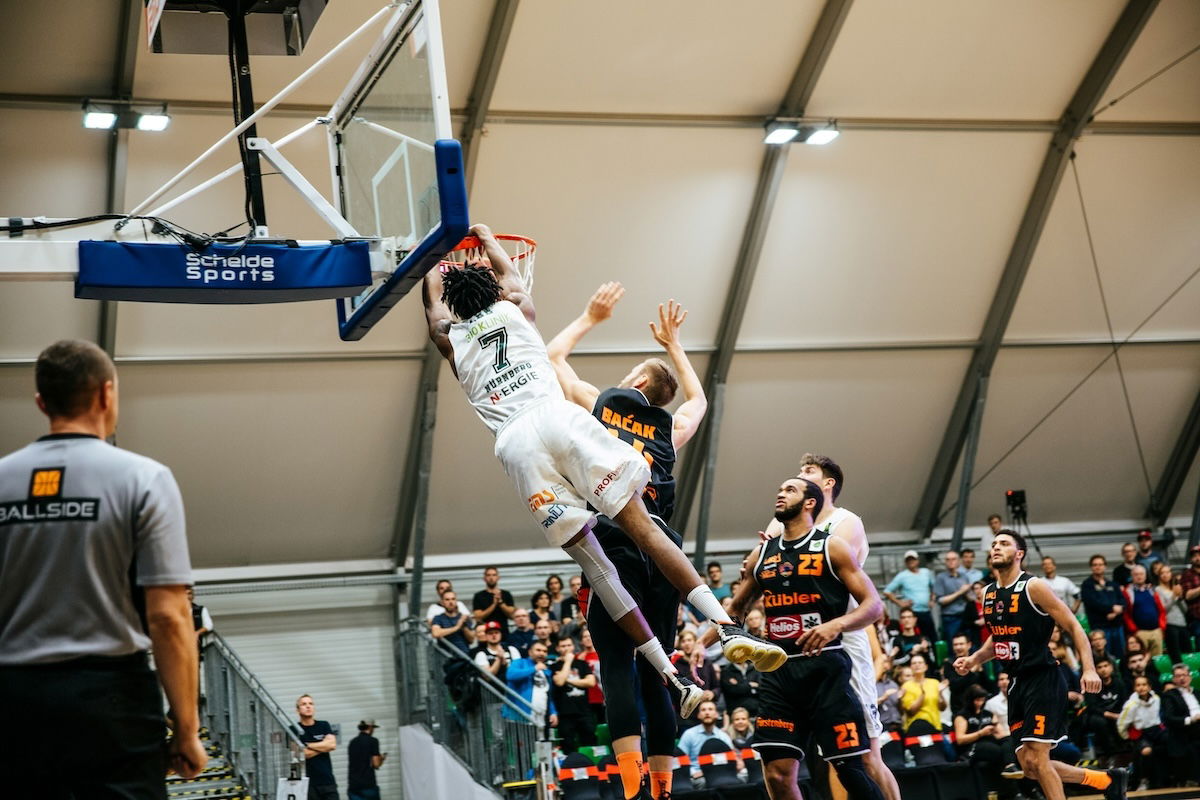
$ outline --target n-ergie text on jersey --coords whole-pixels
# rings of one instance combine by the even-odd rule
[[[532,369],[532,365],[525,365],[526,371],[522,371],[503,386],[493,387],[495,380],[488,384],[490,393],[489,398],[492,404],[497,404],[504,398],[512,395],[525,385],[538,380],[538,373]]]

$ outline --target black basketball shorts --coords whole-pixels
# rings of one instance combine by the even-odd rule
[[[822,757],[828,761],[869,752],[870,744],[862,704],[850,685],[851,663],[849,657],[839,648],[811,657],[791,657],[780,670],[763,674],[760,680],[759,698],[760,704],[753,747],[767,762],[780,759],[803,759],[804,743],[811,737],[819,747]]]
[[[1014,675],[1008,694],[1008,719],[1012,737],[1022,742],[1030,741],[1056,744],[1066,738],[1067,722],[1067,686],[1064,676],[1056,666],[1044,666]]]

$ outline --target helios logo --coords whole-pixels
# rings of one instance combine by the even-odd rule
[[[191,251],[186,256],[186,278],[190,281],[200,281],[205,284],[217,281],[263,283],[275,281],[275,259],[271,256],[264,256],[255,254],[243,256],[202,255]]]

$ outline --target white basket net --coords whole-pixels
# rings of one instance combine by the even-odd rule
[[[493,234],[508,254],[526,292],[532,292],[534,280],[534,271],[537,243],[532,238],[509,234]],[[442,261],[440,267],[442,272],[465,263],[486,260],[486,256],[478,238],[474,236],[467,236]]]

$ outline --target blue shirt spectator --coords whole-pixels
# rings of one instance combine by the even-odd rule
[[[968,548],[961,551],[962,573],[967,579],[968,583],[973,584],[977,582],[984,582],[984,572],[980,569],[974,567],[975,556],[975,552]]]
[[[1137,553],[1134,560],[1146,569],[1149,583],[1156,584],[1152,567],[1155,561],[1166,561],[1160,553],[1153,549],[1153,534],[1147,530],[1143,530],[1138,534],[1137,543]]]
[[[700,723],[689,728],[682,733],[678,742],[678,746],[690,759],[693,778],[702,774],[698,761],[702,745],[709,739],[718,739],[726,744],[729,748],[733,749],[732,739],[716,724],[718,717],[717,706],[711,701],[703,701],[696,715]]]
[[[530,657],[514,660],[507,668],[506,679],[507,685],[522,699],[515,704],[530,714],[539,728],[556,725],[556,711],[550,691],[551,669],[546,661],[547,649],[543,642],[535,641],[530,647]],[[506,704],[502,711],[502,716],[516,720],[520,717]]]
[[[453,590],[448,590],[442,596],[443,612],[434,616],[430,623],[432,634],[435,638],[444,639],[466,653],[470,650],[475,638],[473,630],[473,621],[470,615],[462,613],[458,608],[457,596]]]
[[[971,583],[960,568],[959,555],[956,551],[950,550],[942,557],[947,570],[938,574],[934,580],[934,593],[941,608],[943,635],[948,640],[952,640],[962,627],[964,614],[967,604]]]
[[[1082,601],[1089,628],[1106,630],[1122,628],[1123,622],[1124,597],[1116,583],[1105,576],[1106,560],[1102,555],[1094,555],[1090,560],[1091,575],[1083,580],[1080,587]]]
[[[903,608],[911,608],[919,614],[930,610],[933,591],[933,574],[928,568],[920,567],[918,554],[910,549],[904,556],[906,569],[895,576],[884,589],[884,595]]]

